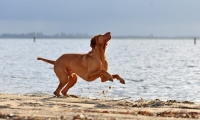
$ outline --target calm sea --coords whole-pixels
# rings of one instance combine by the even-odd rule
[[[112,39],[109,43],[106,51],[109,64],[109,72],[113,74],[118,74],[126,80],[126,84],[120,84],[119,81],[101,83],[99,78],[98,80],[91,82],[87,82],[79,78],[77,83],[74,87],[70,89],[68,93],[78,95],[85,97],[112,99],[123,99],[123,98],[135,100],[142,98],[147,100],[154,99],[169,100],[192,101],[200,104],[200,41],[196,40],[198,44],[194,45],[193,40],[142,40]],[[58,80],[54,73],[52,65],[41,61],[35,60],[38,56],[54,60],[64,53],[86,53],[91,50],[90,45],[90,40],[88,39],[83,40],[75,39],[66,40],[62,39],[37,39],[34,44],[33,39],[0,39],[0,93],[23,94],[45,94],[52,95],[58,84]]]

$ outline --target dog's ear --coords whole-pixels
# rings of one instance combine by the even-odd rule
[[[96,46],[96,37],[93,37],[91,40],[90,46],[93,48]]]

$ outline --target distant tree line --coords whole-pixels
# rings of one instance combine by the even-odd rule
[[[23,34],[25,33],[19,34],[11,34],[7,33],[9,34],[4,33],[6,34],[2,34],[1,33],[0,38],[35,38],[33,37],[38,38],[58,38],[62,39],[63,38],[67,39],[74,38],[90,38],[94,36],[92,36],[87,34],[75,33],[77,34],[69,33],[70,34],[63,33],[59,33],[52,35],[45,35],[41,32],[30,32],[32,33]],[[142,36],[112,36],[112,38],[121,39],[195,39],[193,38],[199,39],[200,37],[196,36],[176,36],[172,37],[166,36],[155,36],[151,34],[152,35]]]
[[[41,38],[87,38],[92,37],[87,34],[83,34],[79,33],[75,34],[71,33],[69,34],[63,33],[59,33],[52,35],[44,35],[43,33],[39,32],[40,33],[30,32],[32,33],[23,34],[25,33],[19,34],[11,34],[7,33],[9,34],[4,34],[0,35],[0,38],[34,38],[32,37]]]

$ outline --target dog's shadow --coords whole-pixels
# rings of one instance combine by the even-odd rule
[[[72,98],[77,98],[77,99],[81,97],[74,95],[68,95],[67,97],[63,96],[58,97],[56,96],[52,96],[44,98],[39,101],[42,101],[43,102],[45,106],[53,107],[53,106],[68,107],[82,107],[77,105],[76,106],[74,105],[70,105],[64,102],[65,98],[67,101],[67,99]]]
[[[41,99],[41,101],[51,101],[52,99],[59,98],[57,99],[61,98],[59,99],[70,98],[80,98],[80,96],[74,95],[69,95],[66,97],[67,96],[62,96],[56,97],[58,96],[53,96]]]

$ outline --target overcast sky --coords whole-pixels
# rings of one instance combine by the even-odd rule
[[[106,32],[111,31],[113,35],[148,35],[152,34],[156,36],[200,36],[200,0],[97,0],[30,0],[1,0],[0,7],[0,34],[5,33],[18,33],[41,32],[48,35],[62,32],[67,33],[86,33],[90,35],[93,35]]]

